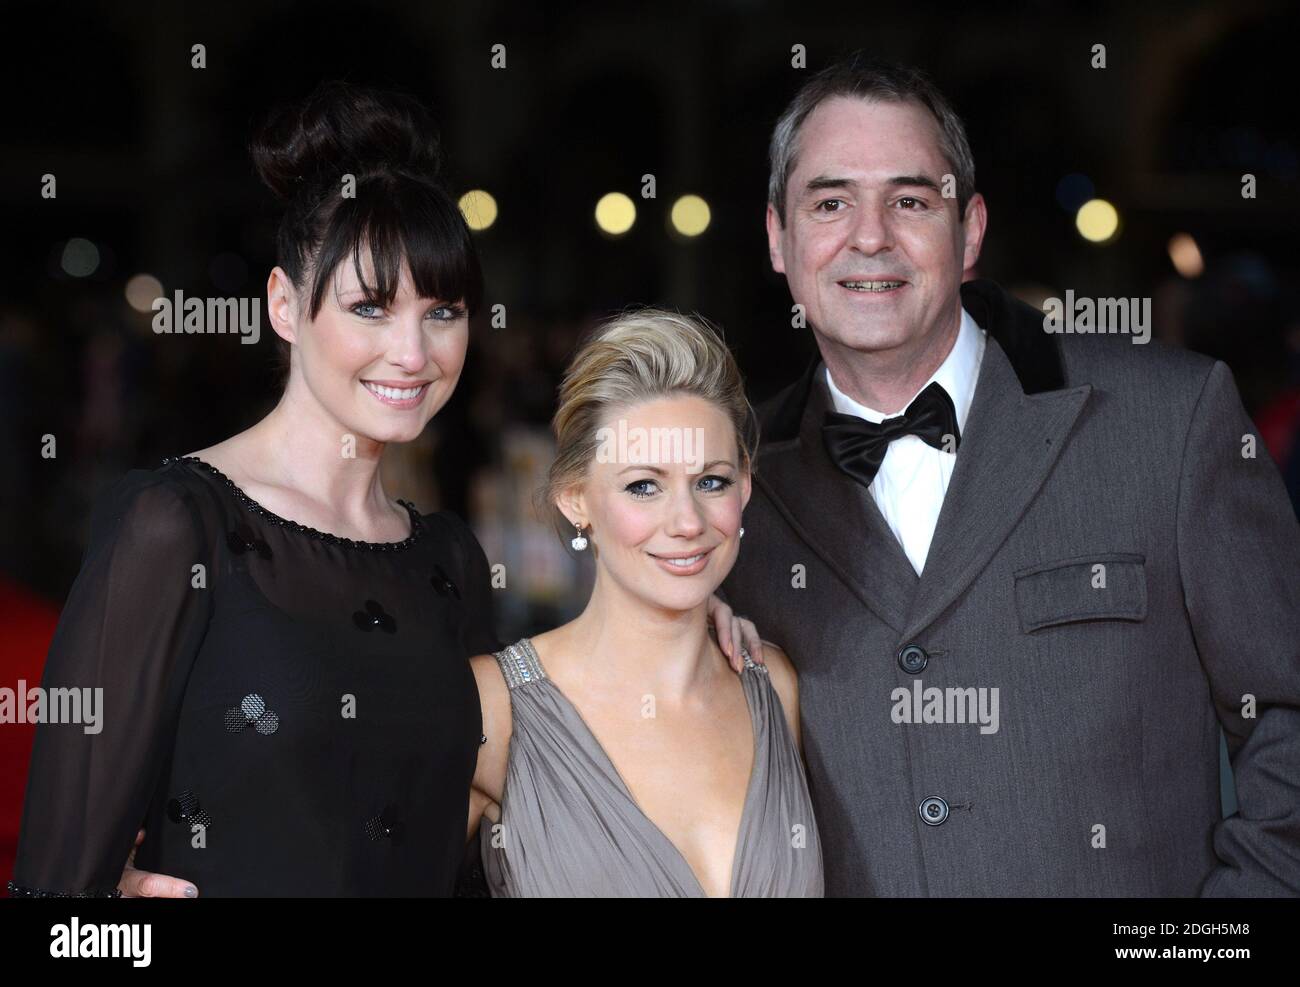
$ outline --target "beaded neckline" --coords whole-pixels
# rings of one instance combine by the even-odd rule
[[[421,514],[412,502],[399,498],[398,502],[407,510],[411,520],[411,534],[404,540],[393,542],[380,542],[358,541],[326,532],[277,515],[254,500],[228,476],[211,464],[195,456],[164,457],[162,464],[185,463],[200,467],[224,483],[244,508],[272,524],[301,533],[319,541],[347,548],[372,551],[393,551],[405,549],[415,544],[425,530]]]

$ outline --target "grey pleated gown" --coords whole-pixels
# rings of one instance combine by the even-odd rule
[[[684,857],[638,806],[621,776],[574,706],[548,678],[528,637],[494,654],[510,689],[513,725],[500,823],[483,820],[480,828],[482,864],[492,895],[504,897],[704,897],[706,893]],[[821,897],[824,889],[821,850],[803,768],[777,696],[765,669],[747,657],[741,677],[753,725],[755,756],[739,829],[730,887],[732,897]]]

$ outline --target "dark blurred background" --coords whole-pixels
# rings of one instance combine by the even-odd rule
[[[35,683],[60,605],[79,565],[94,496],[122,472],[203,447],[253,424],[277,400],[271,327],[253,347],[230,335],[155,335],[147,300],[155,295],[261,298],[273,258],[276,205],[255,177],[245,148],[253,123],[274,103],[332,78],[399,87],[429,100],[443,129],[446,180],[455,195],[482,189],[496,201],[496,221],[476,234],[487,278],[486,306],[505,305],[506,326],[493,329],[486,311],[474,322],[468,366],[455,398],[416,444],[390,451],[389,490],[428,511],[445,506],[465,515],[509,580],[497,597],[499,633],[507,641],[563,619],[582,603],[589,575],[528,507],[550,451],[547,427],[559,374],[584,330],[626,304],[656,303],[704,314],[724,328],[758,403],[794,377],[815,349],[809,332],[792,331],[785,281],[770,270],[763,228],[769,134],[774,119],[807,75],[855,47],[916,63],[929,72],[965,118],[991,220],[979,271],[1031,300],[1062,294],[1153,298],[1155,337],[1223,358],[1234,371],[1245,402],[1300,504],[1300,296],[1300,191],[1293,67],[1300,15],[1286,3],[1017,3],[982,11],[964,3],[869,4],[719,0],[628,6],[604,3],[263,3],[187,8],[175,3],[7,4],[0,279],[0,684]],[[1093,196],[1116,206],[1119,232],[1101,245],[1079,235],[1075,211]],[[636,203],[636,224],[618,238],[599,231],[592,213],[607,192],[623,192]],[[6,786],[20,793],[31,728],[7,726],[0,754]],[[687,193],[708,202],[709,226],[693,237],[670,230],[672,204]],[[57,199],[41,197],[43,175],[57,177]],[[657,198],[640,198],[644,174],[655,175]],[[790,65],[795,44],[807,47],[807,69]],[[1244,174],[1256,176],[1257,198],[1241,197]],[[492,68],[492,46],[505,45],[506,68]],[[1092,68],[1095,44],[1106,45],[1106,68]],[[44,436],[56,437],[57,457],[42,457]],[[195,44],[204,46],[206,68],[192,68]]]

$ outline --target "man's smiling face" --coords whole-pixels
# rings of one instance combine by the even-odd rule
[[[837,96],[826,100],[809,115],[798,133],[796,163],[787,181],[784,225],[770,203],[767,212],[769,247],[774,269],[786,275],[793,299],[802,306],[823,347],[872,352],[913,349],[918,352],[954,333],[959,317],[959,289],[963,272],[976,262],[984,229],[984,201],[976,194],[968,204],[964,223],[959,217],[956,197],[943,198],[944,175],[952,170],[941,149],[939,125],[927,108],[916,101],[896,102]]]

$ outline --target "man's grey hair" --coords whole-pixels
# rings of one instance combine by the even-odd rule
[[[830,64],[804,83],[775,124],[769,147],[770,172],[768,197],[784,227],[789,179],[796,166],[799,133],[805,121],[823,101],[837,96],[896,102],[915,101],[926,107],[935,118],[940,130],[940,150],[946,158],[954,178],[959,217],[964,220],[966,208],[975,190],[975,167],[963,123],[945,97],[923,72],[917,68],[867,56],[857,52]]]

